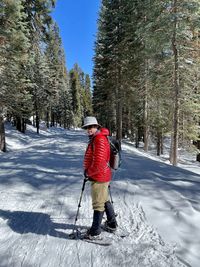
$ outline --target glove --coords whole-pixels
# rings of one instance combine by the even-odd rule
[[[87,179],[88,178],[86,170],[84,170],[84,177]]]
[[[87,175],[87,171],[85,169],[84,172],[84,177],[86,181],[92,181],[94,180]]]

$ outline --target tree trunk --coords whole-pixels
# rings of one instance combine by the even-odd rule
[[[160,156],[161,152],[161,135],[159,129],[157,132],[157,156]]]
[[[39,116],[37,108],[36,110],[36,124],[37,134],[39,134]]]
[[[163,138],[163,133],[162,131],[161,138],[161,155],[165,154],[164,153],[164,149]]]
[[[173,165],[175,166],[177,165],[178,157],[178,145],[179,125],[179,119],[180,99],[180,91],[179,72],[179,55],[177,45],[177,31],[178,25],[177,16],[177,0],[174,0],[174,15],[175,13],[174,20],[174,29],[172,40],[172,47],[174,55],[174,103],[174,108],[173,127],[173,137],[172,135],[173,140],[171,140],[172,144],[172,151],[170,160]]]
[[[46,125],[48,129],[49,127],[49,111],[47,109],[46,116]]]
[[[21,117],[18,116],[14,119],[16,119],[16,129],[21,132],[22,132],[22,128]]]
[[[67,127],[67,123],[66,119],[67,115],[66,112],[66,108],[64,111],[63,125],[64,129],[68,128]]]
[[[139,128],[137,127],[135,134],[135,147],[138,148],[139,146]]]
[[[51,109],[51,125],[50,123],[51,127],[53,127],[55,126],[55,116],[53,111]]]
[[[171,164],[173,161],[173,140],[174,142],[173,137],[173,130],[171,133],[171,137],[170,150],[169,160]]]
[[[117,124],[116,122],[117,126],[117,133],[116,138],[120,140],[122,139],[122,106],[121,99],[118,99],[117,102],[117,107],[116,118],[117,116],[116,120]]]
[[[148,152],[149,138],[149,133],[148,116],[148,60],[146,60],[145,63],[145,79],[144,92],[145,90],[144,95],[144,151]]]
[[[26,129],[26,123],[24,118],[23,117],[21,121],[22,127],[22,133],[25,133]]]
[[[116,138],[119,140],[123,139],[122,138],[122,93],[121,76],[121,68],[119,65],[117,75],[118,75],[117,79],[116,96],[116,128],[117,126],[116,133]]]
[[[4,152],[6,152],[6,148],[5,133],[4,120],[2,115],[0,113],[0,150]]]

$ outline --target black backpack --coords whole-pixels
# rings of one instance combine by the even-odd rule
[[[114,169],[112,170],[116,170],[120,167],[121,163],[121,144],[120,140],[117,140],[116,138],[108,136],[107,138],[110,145],[110,159],[109,164],[110,168]]]
[[[108,163],[110,168],[114,170],[116,170],[120,167],[121,163],[121,141],[116,139],[116,138],[108,136],[107,135],[107,139],[110,145],[110,159]],[[92,145],[92,151],[93,149],[93,142],[91,143]]]

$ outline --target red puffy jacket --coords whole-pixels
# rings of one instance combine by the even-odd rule
[[[111,180],[111,170],[108,163],[109,163],[110,155],[110,146],[107,137],[109,134],[109,130],[105,128],[101,128],[92,138],[86,150],[84,158],[84,171],[85,169],[87,175],[92,179],[99,182],[107,182]]]

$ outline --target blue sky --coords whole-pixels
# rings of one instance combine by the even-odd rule
[[[84,72],[92,75],[92,69],[93,65],[92,58],[94,54],[94,44],[97,28],[97,22],[98,14],[100,6],[100,0],[57,0],[56,8],[53,13],[53,18],[57,23],[60,29],[60,33],[66,57],[66,63],[68,71],[73,67],[74,63],[78,63]]]

